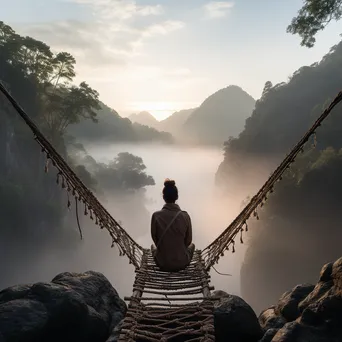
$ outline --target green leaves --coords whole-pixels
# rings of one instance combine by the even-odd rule
[[[305,0],[303,7],[299,11],[297,17],[293,18],[291,24],[287,27],[287,32],[294,34],[298,34],[302,38],[301,45],[309,48],[313,47],[316,41],[315,37],[317,33],[325,28],[329,24],[331,20],[340,20],[342,13],[342,0]]]
[[[77,123],[85,119],[89,119],[96,123],[97,110],[100,109],[98,92],[93,89],[84,81],[78,86],[71,84],[76,75],[75,70],[76,60],[72,55],[66,52],[53,53],[48,45],[31,37],[21,37],[9,26],[0,21],[0,79],[2,70],[13,68],[34,86],[36,91],[34,100],[39,104],[39,113],[35,113],[42,128],[52,142],[58,146],[62,142],[66,129],[70,124]]]
[[[52,78],[51,76],[50,82],[55,82],[54,86],[56,87],[59,83],[60,81],[64,80],[68,82],[71,82],[76,75],[74,69],[76,62],[75,58],[73,56],[66,52],[60,52],[54,57],[52,61],[53,69]]]
[[[155,182],[152,176],[147,175],[145,171],[146,167],[141,157],[139,157],[127,152],[120,152],[112,162],[107,165],[104,164],[100,165],[95,175],[103,189],[111,189],[112,191],[121,190],[138,190],[146,186],[155,185]]]

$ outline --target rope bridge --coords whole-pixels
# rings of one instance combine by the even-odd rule
[[[94,195],[83,183],[60,155],[40,131],[39,129],[0,81],[0,90],[12,105],[33,133],[35,139],[41,147],[42,151],[46,153],[47,159],[45,170],[47,173],[49,160],[58,171],[57,176],[57,184],[60,184],[63,189],[66,189],[68,196],[73,195],[76,205],[83,202],[85,215],[89,215],[92,220],[95,220],[95,224],[100,226],[101,229],[107,229],[112,239],[112,247],[117,246],[119,250],[120,255],[127,255],[130,263],[139,269],[143,252],[143,248],[134,241],[130,236],[112,216],[108,212],[97,199]],[[68,200],[68,208],[71,205],[70,200]]]
[[[76,204],[83,202],[85,210],[85,215],[89,215],[101,229],[105,228],[109,233],[112,239],[112,246],[117,245],[120,255],[126,255],[130,263],[134,265],[136,274],[132,296],[124,299],[129,301],[127,314],[123,322],[119,341],[167,341],[171,339],[175,341],[214,341],[213,299],[211,292],[209,271],[230,248],[235,252],[235,238],[240,233],[240,240],[242,244],[242,233],[248,230],[247,221],[252,215],[258,219],[257,208],[263,206],[269,194],[273,192],[274,184],[281,179],[284,173],[290,166],[317,129],[328,116],[337,104],[342,101],[342,91],[337,96],[280,164],[261,188],[229,226],[209,245],[202,251],[196,250],[190,265],[185,270],[175,273],[161,272],[155,264],[150,250],[144,249],[133,240],[130,236],[100,203],[94,195],[83,183],[49,142],[34,123],[7,90],[0,82],[0,90],[12,105],[31,130],[36,140],[47,157],[46,172],[49,160],[57,170],[57,183],[67,190],[68,198],[74,196]]]
[[[125,300],[129,300],[128,311],[122,325],[119,341],[150,341],[155,342],[172,340],[173,341],[203,341],[207,342],[215,340],[214,330],[213,303],[210,293],[214,288],[209,286],[210,277],[205,269],[200,250],[195,251],[194,256],[189,266],[184,270],[176,273],[162,272],[155,264],[150,250],[144,250],[141,268],[136,271],[136,277],[133,286],[133,293],[131,297],[125,297]]]
[[[311,136],[314,136],[314,146],[316,143],[316,130],[329,115],[336,105],[342,101],[342,92],[339,93],[329,106],[320,116],[308,131],[304,135],[300,141],[295,145],[291,151],[283,160],[271,175],[262,187],[227,228],[208,246],[202,251],[202,256],[205,261],[205,266],[207,271],[216,264],[226,251],[228,251],[231,246],[233,254],[235,251],[235,238],[240,232],[240,242],[243,243],[242,235],[244,231],[248,231],[247,221],[252,215],[258,219],[259,219],[258,213],[257,211],[258,207],[262,207],[267,200],[268,196],[273,192],[276,182],[281,180],[284,173],[294,162],[297,156],[304,151],[304,147],[309,140]]]

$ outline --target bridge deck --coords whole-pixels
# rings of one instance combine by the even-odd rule
[[[215,288],[209,286],[210,277],[205,270],[200,250],[195,251],[192,262],[185,270],[175,273],[162,272],[155,264],[150,250],[144,250],[141,267],[136,272],[136,276],[131,297],[125,297],[125,300],[129,301],[127,314],[124,320],[119,341],[202,341],[210,342],[215,340],[214,332],[213,303],[210,299],[210,291]]]

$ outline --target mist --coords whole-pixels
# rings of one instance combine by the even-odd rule
[[[162,208],[164,203],[161,195],[164,179],[168,177],[175,179],[179,190],[179,206],[190,214],[193,226],[193,241],[198,249],[203,249],[222,232],[241,210],[243,201],[246,197],[246,186],[240,192],[237,187],[229,193],[215,187],[215,174],[224,157],[220,148],[204,148],[165,145],[127,144],[92,145],[85,145],[87,152],[98,162],[109,162],[120,152],[125,151],[141,157],[147,167],[145,171],[154,178],[156,185],[146,187],[145,204],[148,215],[146,220],[146,212],[141,211],[141,202],[132,197],[127,197],[123,200],[114,193],[105,193],[106,200],[102,203],[112,215],[137,242],[144,247],[149,247],[151,243],[149,219],[153,212]],[[1,287],[40,281],[49,281],[59,272],[81,272],[93,270],[103,273],[111,282],[122,297],[130,295],[131,288],[134,278],[134,269],[125,257],[120,257],[116,248],[111,248],[111,239],[106,230],[100,230],[89,218],[83,215],[83,209],[78,210],[84,239],[79,238],[74,207],[69,212],[65,205],[67,229],[73,232],[71,241],[61,237],[49,240],[42,248],[38,241],[26,247],[24,254],[20,252],[12,253],[6,272],[8,276],[1,280]],[[238,243],[235,254],[228,252],[215,267],[218,272],[231,274],[231,276],[222,276],[211,270],[212,285],[233,294],[240,295],[240,270],[246,247]],[[250,194],[261,185],[254,172],[254,186],[250,188]],[[253,184],[251,178],[248,183]],[[244,240],[248,242],[248,235]],[[15,240],[10,243],[16,245]]]
[[[152,175],[156,182],[155,186],[146,187],[146,207],[150,215],[155,211],[161,209],[164,203],[161,194],[165,178],[171,178],[176,180],[176,184],[179,190],[179,198],[178,203],[182,209],[188,212],[192,220],[193,230],[193,241],[197,248],[203,249],[215,238],[219,235],[239,212],[242,198],[235,194],[223,197],[215,186],[215,174],[219,165],[223,159],[222,152],[219,148],[208,148],[156,145],[113,144],[108,146],[100,145],[85,146],[89,154],[99,161],[107,162],[120,151],[125,151],[142,157],[147,168],[146,173]],[[233,277],[220,276],[213,272],[213,285],[218,289],[225,289],[235,294],[240,294],[240,268],[244,253],[244,249],[240,247],[236,254],[228,255],[217,266],[217,270],[224,273],[230,273]],[[150,235],[150,225],[133,227],[125,225],[125,220],[119,217],[115,217],[122,221],[123,226],[138,243],[144,247],[149,247],[152,242]],[[124,284],[132,279],[123,265],[120,282]],[[116,209],[109,206],[109,210],[112,214]],[[131,215],[135,216],[134,207],[132,207]],[[117,284],[119,291],[122,284]],[[139,221],[139,217],[135,218]]]

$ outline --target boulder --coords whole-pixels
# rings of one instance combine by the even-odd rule
[[[332,277],[333,263],[326,263],[321,270],[320,275],[319,281],[321,282],[325,282],[333,280],[332,279]]]
[[[91,272],[79,273],[63,273],[54,278],[51,283],[37,283],[30,285],[16,286],[8,288],[0,292],[0,332],[6,342],[29,342],[58,341],[71,342],[106,341],[115,327],[123,318],[126,312],[126,305],[119,297],[117,293],[110,283],[101,273]]]
[[[117,342],[119,338],[121,329],[123,324],[123,319],[113,330],[110,336],[107,340],[106,342]]]
[[[338,292],[340,296],[341,294],[342,296],[342,257],[341,257],[333,263],[332,270],[332,276],[336,292]]]
[[[68,272],[60,274],[51,281],[54,283],[64,285],[70,288],[74,291],[82,295],[87,305],[95,309],[95,310],[106,323],[112,331],[117,324],[123,319],[127,308],[125,302],[121,300],[116,290],[112,286],[111,284],[103,274],[93,271],[89,271],[82,274],[70,273]]]
[[[216,299],[214,302],[214,319],[216,339],[217,342],[223,341],[240,342],[254,342],[262,338],[263,333],[255,313],[253,310],[244,300],[237,296],[228,294],[223,291],[215,291],[212,295]]]
[[[317,303],[309,306],[305,311],[309,310],[312,312],[310,317],[314,322],[310,324],[314,326],[319,326],[326,329],[329,333],[330,336],[337,338],[342,341],[342,329],[341,325],[342,319],[342,297],[339,295],[333,294],[325,297]],[[308,321],[308,318],[303,315],[303,320]]]
[[[287,322],[283,316],[277,314],[275,310],[275,306],[265,310],[260,313],[259,318],[259,322],[262,328],[265,332],[271,329],[275,329],[277,330],[283,327]]]
[[[274,336],[277,334],[278,330],[279,329],[268,329],[265,333],[263,337],[259,342],[271,342]]]
[[[278,331],[271,341],[274,342],[302,342],[306,341],[315,342],[337,342],[337,340],[333,340],[329,338],[326,331],[315,327],[303,325],[297,322],[292,322],[286,324],[283,328]]]
[[[304,299],[299,303],[298,308],[300,312],[302,312],[309,306],[316,303],[320,300],[321,300],[332,290],[333,286],[333,282],[332,280],[327,282],[321,282],[323,281],[318,282],[311,293]]]
[[[37,301],[25,299],[15,299],[0,305],[0,332],[6,342],[28,342],[41,341],[44,334],[45,327],[48,320],[48,312],[44,304]]]
[[[296,320],[300,316],[299,303],[307,297],[313,290],[316,286],[309,284],[302,284],[304,285],[299,285],[295,287],[290,291],[283,294],[280,299],[276,308],[277,313],[278,312],[289,322]]]

